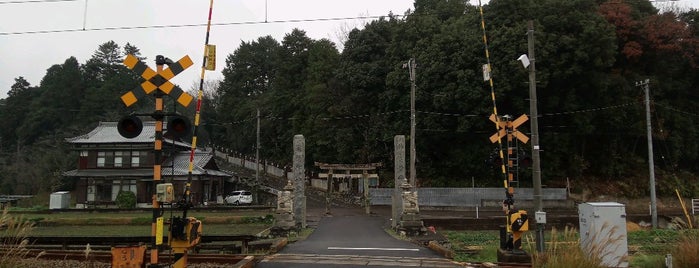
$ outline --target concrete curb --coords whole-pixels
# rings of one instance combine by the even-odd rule
[[[247,256],[241,260],[231,267],[234,268],[251,268],[255,267],[255,263],[256,264],[254,256]]]
[[[270,247],[270,254],[273,254],[278,252],[285,247],[288,243],[288,239],[286,238],[280,238],[282,239],[278,239],[276,243],[273,243]]]
[[[429,248],[434,251],[445,257],[449,259],[453,259],[454,255],[453,251],[443,246],[437,242],[435,241],[430,241],[428,244],[428,248]]]

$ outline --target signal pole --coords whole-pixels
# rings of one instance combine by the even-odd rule
[[[259,161],[260,135],[260,111],[258,107],[257,112],[257,119],[256,140],[256,157],[255,186],[255,193],[254,197],[255,199],[255,203],[258,204],[258,195],[260,195],[256,192],[259,190],[260,181],[259,180],[259,170],[260,168]]]
[[[541,218],[536,217],[536,227],[537,225],[535,241],[536,243],[536,248],[538,252],[543,252],[544,248],[544,233],[545,215],[543,211],[541,178],[539,137],[538,128],[538,113],[537,104],[535,58],[534,39],[534,31],[533,22],[531,19],[528,23],[528,55],[530,63],[529,74],[530,113],[531,120],[532,160],[533,192],[536,210],[535,215],[539,216],[540,213],[543,218],[543,222],[540,222]]]
[[[141,97],[153,93],[155,100],[155,111],[150,114],[141,114],[151,116],[155,120],[155,127],[153,177],[151,192],[152,204],[151,248],[150,267],[158,266],[158,251],[163,245],[163,212],[161,202],[167,203],[173,201],[165,184],[160,184],[161,178],[161,168],[163,129],[163,120],[165,116],[176,116],[167,124],[172,125],[171,131],[176,132],[183,132],[188,131],[188,119],[184,119],[174,114],[164,114],[163,109],[163,101],[162,97],[166,94],[176,99],[178,103],[186,107],[191,103],[192,96],[183,91],[179,87],[172,84],[169,80],[193,64],[190,58],[186,56],[175,62],[161,55],[156,55],[156,63],[157,67],[155,71],[150,68],[134,56],[129,54],[122,62],[130,69],[138,71],[145,80],[139,87],[122,95],[121,99],[127,108],[132,105]],[[124,138],[134,138],[142,132],[142,122],[135,116],[130,116],[118,121],[118,131]],[[158,188],[163,188],[164,192],[161,201],[158,196]],[[162,69],[165,64],[170,65],[168,69]],[[171,226],[175,225],[173,220]],[[197,244],[198,240],[192,243]],[[171,244],[174,239],[170,239]],[[175,267],[179,267],[176,262]]]
[[[650,188],[651,212],[652,222],[652,226],[655,230],[658,227],[657,210],[655,183],[654,166],[654,159],[652,139],[652,134],[649,98],[649,79],[644,79],[646,80],[636,82],[636,86],[643,87],[645,95],[646,124],[647,135],[648,157]]]
[[[155,126],[154,157],[153,172],[153,181],[151,189],[152,199],[152,240],[150,260],[151,265],[158,264],[158,248],[162,243],[163,218],[160,212],[160,205],[157,199],[156,192],[157,185],[160,183],[161,177],[161,161],[162,151],[163,123],[163,101],[162,97],[163,93],[160,89],[156,89],[154,94],[155,100],[155,111],[153,116],[156,121]],[[165,57],[158,55],[156,57],[156,72],[162,72],[165,61]]]
[[[416,120],[415,108],[416,90],[416,75],[415,71],[416,67],[416,63],[414,58],[411,58],[408,63],[410,77],[411,83],[411,113],[410,148],[410,180],[409,184],[415,189],[416,185],[416,169],[415,165],[416,159],[415,136]]]

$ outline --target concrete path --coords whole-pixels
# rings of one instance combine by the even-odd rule
[[[394,238],[383,229],[386,224],[386,219],[381,216],[374,216],[362,215],[362,210],[344,209],[340,210],[333,210],[333,216],[321,217],[316,229],[307,239],[288,245],[280,253],[268,256],[255,267],[366,267],[464,267],[434,253],[429,249],[412,243]],[[313,218],[315,213],[309,213],[309,218]]]

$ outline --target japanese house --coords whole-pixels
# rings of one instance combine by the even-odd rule
[[[112,204],[120,191],[131,191],[135,193],[139,207],[151,207],[154,158],[155,122],[145,121],[140,135],[131,139],[124,138],[118,132],[116,122],[100,122],[98,126],[87,134],[66,139],[79,154],[77,169],[67,171],[62,175],[78,178],[74,192],[77,206],[96,204]],[[234,174],[220,170],[215,162],[213,151],[197,148],[193,162],[191,192],[192,201],[195,205],[220,202],[224,195],[224,185],[234,179]],[[189,166],[191,151],[191,144],[170,138],[164,129],[161,168],[161,182],[173,182],[177,200],[183,196],[185,184],[189,176]]]

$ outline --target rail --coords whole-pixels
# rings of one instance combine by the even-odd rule
[[[88,244],[92,246],[113,246],[126,245],[149,244],[151,241],[151,236],[31,236],[26,238],[30,245],[59,245],[61,249],[66,250],[71,246],[84,246]],[[205,243],[222,242],[241,242],[241,250],[243,254],[246,254],[250,242],[258,239],[255,235],[204,235],[201,239],[201,248],[211,248]],[[163,237],[163,243],[168,243],[168,237]]]
[[[31,258],[51,260],[64,260],[91,261],[105,263],[110,263],[112,259],[111,252],[105,251],[94,251],[87,254],[83,251],[49,250],[28,250],[24,252],[24,258]],[[188,256],[188,263],[208,263],[225,264],[225,267],[254,267],[254,257],[234,254],[192,254]],[[173,256],[166,254],[160,255],[160,260],[166,263],[172,260]],[[146,259],[149,259],[150,252],[146,252]],[[0,254],[6,252],[5,249],[0,249]]]

